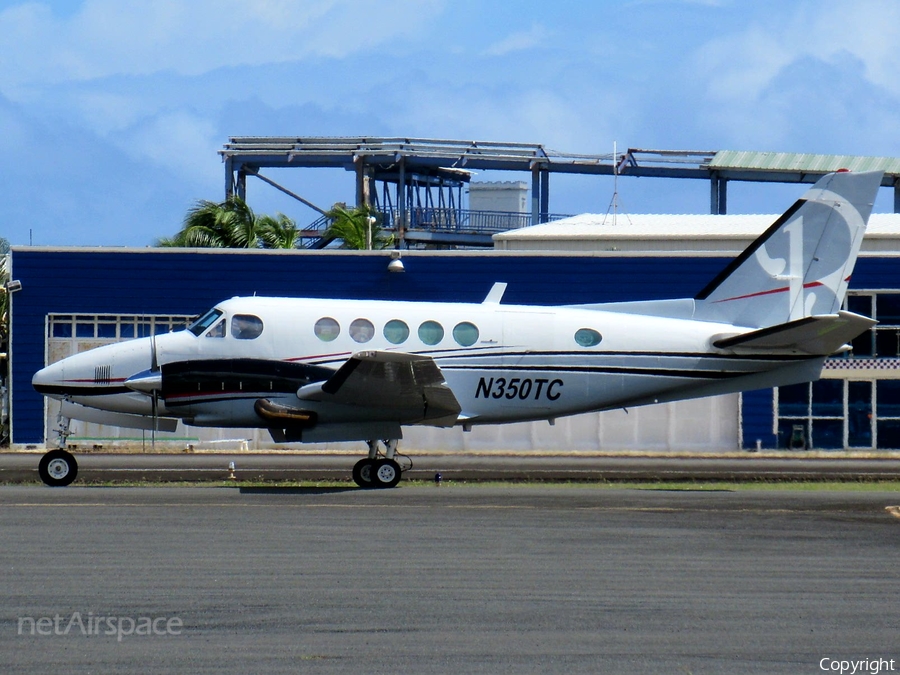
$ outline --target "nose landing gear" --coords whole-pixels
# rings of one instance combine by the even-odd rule
[[[369,452],[367,457],[357,462],[353,468],[352,476],[355,483],[362,488],[393,488],[400,482],[402,472],[411,468],[411,463],[403,469],[395,459],[398,442],[397,438],[383,441],[385,449],[383,455],[379,450],[379,440],[373,440],[367,441]]]
[[[41,480],[47,485],[53,487],[63,487],[72,483],[77,476],[78,466],[74,456],[66,450],[66,441],[71,432],[69,428],[70,419],[59,414],[56,432],[58,436],[58,448],[45,453],[39,463],[38,470]]]

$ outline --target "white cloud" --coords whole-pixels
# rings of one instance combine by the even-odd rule
[[[833,2],[827,5],[828,11],[810,13],[810,30],[802,32],[802,44],[809,53],[824,60],[832,62],[850,55],[860,60],[864,65],[866,77],[874,84],[887,90],[896,95],[900,94],[900,82],[897,77],[897,46],[900,41],[900,5],[892,0],[865,0],[852,3]]]
[[[84,124],[88,125],[96,132],[104,136],[114,132],[123,130],[136,123],[146,113],[133,97],[117,93],[101,91],[93,91],[89,90],[80,93],[71,100],[70,105],[77,110]]]
[[[874,154],[890,154],[890,136],[878,135],[875,129],[883,127],[885,116],[900,124],[900,117],[895,113],[900,84],[896,77],[896,44],[900,43],[900,4],[885,0],[861,0],[852,4],[827,0],[792,3],[775,13],[760,13],[742,26],[728,30],[703,44],[684,63],[685,68],[670,95],[679,94],[694,101],[697,113],[692,123],[698,136],[714,139],[719,143],[738,147],[823,152],[868,152]]]
[[[900,82],[896,77],[896,46],[900,41],[900,4],[887,0],[862,0],[854,3],[835,2],[808,2],[794,6],[790,14],[782,13],[753,22],[741,32],[723,35],[709,41],[697,51],[692,62],[693,70],[703,78],[708,95],[715,100],[726,100],[738,103],[757,99],[784,69],[807,57],[834,64],[843,59],[853,58],[863,62],[866,76],[870,83],[900,95]]]
[[[201,183],[208,178],[210,171],[218,168],[214,159],[222,141],[215,127],[210,121],[186,111],[180,110],[160,114],[121,135],[117,140],[123,150],[136,159],[149,159],[157,164],[179,172],[185,178],[195,180]]]
[[[115,0],[86,0],[76,13],[61,18],[45,4],[38,2],[21,3],[0,12],[0,86],[8,97],[24,96],[30,89],[67,81],[89,80],[116,75],[143,75],[164,71],[185,75],[196,75],[223,67],[285,62],[320,56],[341,57],[407,36],[441,9],[441,0],[396,0],[374,3],[355,3],[350,0],[322,0],[298,2],[294,0],[139,0],[126,3]]]
[[[753,26],[742,34],[718,38],[704,45],[694,57],[693,72],[701,76],[709,96],[714,99],[743,100],[756,98],[761,91],[795,56],[785,49],[777,38],[758,27]]]
[[[484,51],[484,55],[489,56],[502,56],[511,53],[530,49],[541,46],[546,39],[548,34],[545,28],[539,24],[533,24],[531,28],[527,31],[521,31],[513,33],[501,40],[492,44]]]
[[[592,152],[591,148],[601,148],[596,152],[606,152],[607,140],[611,151],[612,137],[610,119],[617,116],[608,112],[616,108],[613,102],[604,103],[597,92],[585,92],[577,99],[548,87],[530,87],[526,88],[490,86],[484,83],[468,83],[452,86],[444,82],[427,82],[411,87],[400,104],[383,111],[389,118],[395,133],[429,137],[510,142],[540,143],[551,149],[564,152]]]

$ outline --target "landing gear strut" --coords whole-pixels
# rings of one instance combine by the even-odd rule
[[[53,487],[62,487],[71,484],[77,476],[78,468],[77,463],[73,455],[66,450],[66,440],[71,433],[69,427],[70,419],[60,414],[58,418],[58,425],[56,431],[58,435],[58,448],[48,452],[41,458],[38,468],[40,478],[47,485]]]
[[[353,468],[352,476],[355,483],[361,488],[389,488],[394,487],[399,483],[403,469],[395,459],[398,439],[383,440],[385,450],[383,454],[379,451],[379,440],[367,440],[369,451],[367,457],[357,462]]]

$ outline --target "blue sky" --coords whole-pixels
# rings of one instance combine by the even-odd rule
[[[890,0],[753,0],[488,1],[482,0],[95,0],[0,1],[0,169],[6,200],[0,231],[12,244],[145,246],[178,230],[185,211],[198,199],[224,199],[224,169],[217,152],[231,135],[370,135],[530,142],[565,152],[610,153],[613,146],[681,150],[753,150],[900,156],[900,4]],[[705,213],[710,191],[706,182],[624,178],[619,183],[620,204],[628,212]],[[612,196],[612,179],[551,176],[551,211],[564,213],[605,212]],[[322,207],[353,199],[353,176],[340,170],[298,171],[269,174]],[[795,186],[731,185],[729,212],[780,212],[803,191]],[[302,224],[314,220],[314,212],[251,179],[247,199],[258,212],[283,211]],[[883,188],[876,210],[891,211],[892,195]],[[474,179],[522,180],[518,174],[495,174]]]

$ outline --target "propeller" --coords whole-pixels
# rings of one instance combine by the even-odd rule
[[[160,389],[162,384],[158,361],[156,338],[155,332],[150,335],[151,357],[151,373],[155,376],[154,380],[158,380],[160,386],[154,386],[150,393],[151,397],[151,412],[154,424],[151,434],[151,450],[155,450],[155,443],[156,435],[159,429],[159,417],[158,413]]]
[[[159,402],[162,386],[161,372],[159,367],[157,346],[155,335],[150,335],[151,369],[136,374],[130,377],[124,382],[125,386],[132,390],[150,397],[151,401],[151,413],[153,420],[153,427],[151,431],[151,445],[155,450],[155,443],[156,433],[159,429]]]

